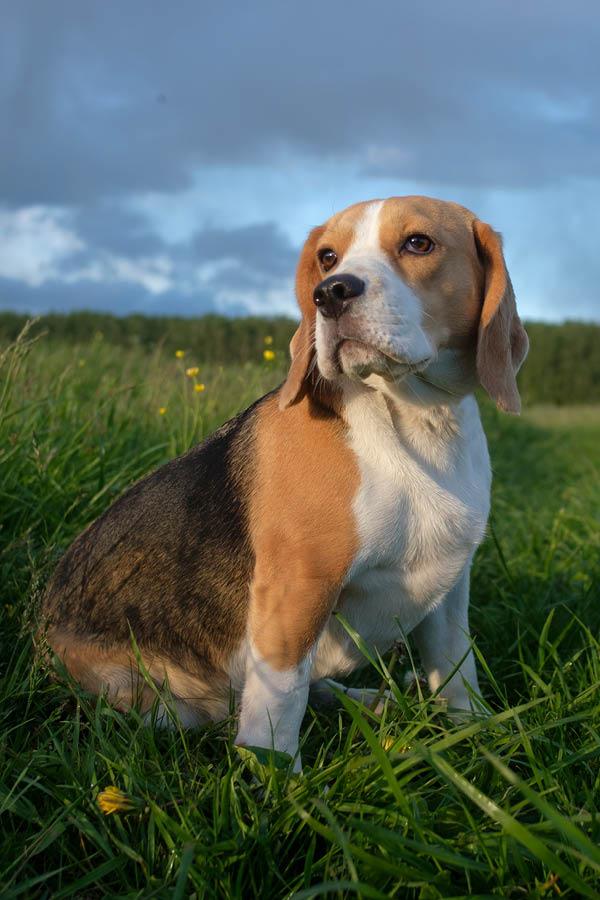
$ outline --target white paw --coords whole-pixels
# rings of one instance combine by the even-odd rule
[[[483,704],[477,697],[472,697],[462,692],[460,695],[445,695],[436,697],[436,703],[455,724],[467,724],[476,719],[483,717],[488,716],[489,712]]]
[[[412,670],[407,671],[403,677],[403,688],[407,694],[416,695],[423,694],[428,688],[427,679],[421,674]]]
[[[296,773],[302,772],[302,765],[298,741],[286,740],[284,736],[267,734],[263,731],[244,730],[240,729],[234,741],[235,746],[250,750],[256,749],[264,752],[265,761],[269,752],[283,753],[292,758],[293,762],[292,770]],[[259,761],[263,762],[262,755],[259,751],[257,755]]]
[[[362,689],[348,688],[344,692],[352,699],[366,706],[370,709],[377,715],[382,715],[387,702],[395,702],[393,695],[390,690],[383,690],[364,688]]]

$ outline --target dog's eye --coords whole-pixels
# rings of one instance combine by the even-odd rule
[[[408,237],[402,246],[401,250],[406,250],[412,253],[423,255],[430,253],[434,246],[433,242],[427,235],[421,234],[413,234]]]
[[[337,261],[337,254],[332,249],[328,248],[322,248],[318,253],[318,257],[321,264],[324,270],[327,271],[331,269],[335,265]]]

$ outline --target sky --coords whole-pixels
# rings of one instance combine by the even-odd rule
[[[107,2],[0,0],[0,308],[32,313],[80,309],[193,316],[204,313],[296,315],[292,274],[307,231],[350,203],[371,198],[420,193],[461,202],[503,233],[507,260],[523,317],[537,320],[600,319],[600,6],[592,0],[570,5],[552,0],[488,0],[484,3],[438,0],[419,5],[401,0],[349,0],[209,3],[205,0]]]

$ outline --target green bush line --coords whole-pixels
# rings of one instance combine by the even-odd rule
[[[295,321],[285,318],[233,318],[212,314],[193,319],[136,315],[120,317],[102,313],[83,311],[66,315],[53,313],[40,317],[30,334],[46,332],[49,338],[84,345],[100,333],[111,344],[128,347],[154,348],[161,343],[168,350],[182,348],[192,352],[202,361],[224,364],[256,361],[264,347],[264,336],[271,335],[276,348],[282,352],[286,349],[295,327]],[[600,324],[569,321],[559,325],[528,321],[526,325],[531,341],[529,356],[519,375],[520,389],[525,405],[551,403],[556,405],[591,404],[600,402]],[[0,345],[13,342],[29,317],[11,312],[0,312]]]

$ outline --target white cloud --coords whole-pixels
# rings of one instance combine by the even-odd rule
[[[98,257],[82,267],[70,270],[60,276],[59,280],[71,284],[83,281],[91,281],[97,283],[113,284],[118,282],[134,285],[139,285],[153,295],[159,295],[169,290],[174,286],[173,275],[173,263],[169,258],[163,255],[135,259],[102,252]]]
[[[189,286],[190,290],[209,285],[223,273],[233,270],[234,271],[239,268],[239,261],[229,257],[219,259],[210,261],[194,267],[192,271]]]
[[[75,211],[68,208],[33,206],[9,211],[0,209],[0,278],[5,278],[39,290],[39,294],[43,299],[45,287],[49,287],[54,298],[57,286],[81,285],[83,303],[91,285],[107,287],[107,297],[112,296],[109,289],[117,285],[142,288],[153,299],[171,291],[186,299],[208,292],[213,308],[225,312],[238,312],[243,309],[252,314],[296,314],[292,279],[280,280],[247,266],[233,255],[197,263],[186,242],[173,242],[169,250],[153,254],[128,255],[112,252],[82,238],[75,227]]]
[[[148,257],[132,258],[103,251],[95,252],[77,234],[70,224],[72,213],[69,209],[40,206],[32,206],[13,210],[0,210],[0,277],[22,282],[31,287],[40,287],[50,281],[71,284],[88,281],[108,284],[121,283],[141,286],[151,294],[158,295],[172,288],[174,284],[172,260],[163,254]],[[86,251],[90,257],[79,265],[75,265],[77,256]]]
[[[298,318],[298,308],[295,300],[293,280],[288,281],[283,283],[281,287],[262,290],[252,289],[217,289],[214,294],[214,302],[217,310],[224,313],[238,310],[242,308],[247,311],[247,315],[266,316],[288,316],[294,318]]]
[[[78,236],[65,224],[69,214],[62,210],[41,206],[31,206],[12,211],[0,210],[0,276],[25,282],[28,286],[37,287],[52,279],[59,278],[62,264],[85,246]]]

